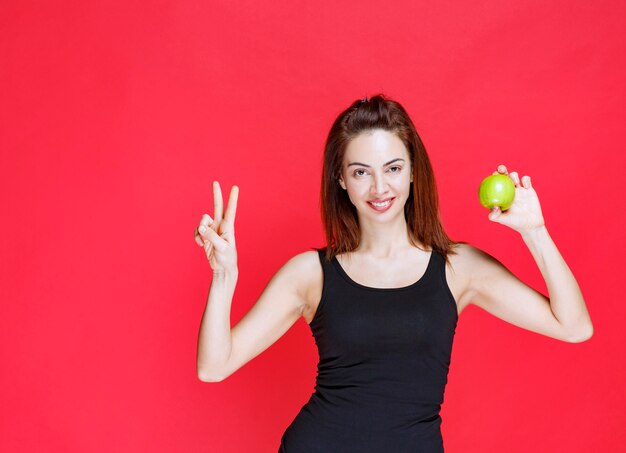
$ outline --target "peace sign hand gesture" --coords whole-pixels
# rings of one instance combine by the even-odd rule
[[[234,223],[239,189],[238,186],[232,186],[227,208],[223,216],[223,204],[221,188],[218,181],[213,181],[214,207],[214,220],[207,214],[203,215],[199,224],[194,233],[195,239],[198,245],[204,248],[207,258],[214,273],[234,272],[237,271],[237,256],[235,244]]]

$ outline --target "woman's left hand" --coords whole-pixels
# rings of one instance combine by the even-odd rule
[[[494,207],[488,215],[489,220],[505,225],[523,234],[545,225],[538,197],[532,185],[530,176],[522,176],[521,183],[517,172],[508,173],[506,166],[500,164],[497,171],[492,174],[504,174],[509,176],[513,181],[515,185],[515,197],[511,206],[505,211],[501,211],[499,207]]]

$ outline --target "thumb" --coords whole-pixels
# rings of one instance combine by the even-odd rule
[[[208,250],[208,246],[210,245],[222,253],[228,246],[228,242],[212,228],[206,228],[205,246],[205,250]]]
[[[489,220],[494,221],[498,219],[502,212],[500,208],[498,206],[494,206],[496,207],[493,207],[488,216]]]

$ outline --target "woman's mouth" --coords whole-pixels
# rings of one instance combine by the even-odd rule
[[[395,199],[395,197],[393,197],[381,202],[377,202],[367,201],[368,205],[378,212],[382,212],[387,210],[392,204]]]

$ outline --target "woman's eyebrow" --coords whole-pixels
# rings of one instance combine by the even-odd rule
[[[366,164],[357,162],[352,162],[347,165],[348,167],[354,165],[364,166],[365,167],[370,168],[370,166]],[[404,159],[400,158],[396,158],[384,164],[384,166],[386,166],[397,161],[403,161],[404,163]]]

